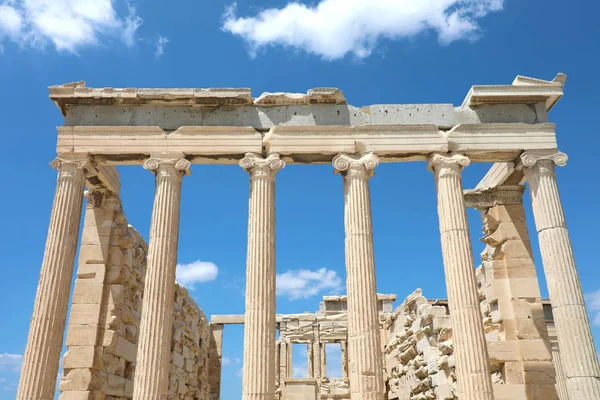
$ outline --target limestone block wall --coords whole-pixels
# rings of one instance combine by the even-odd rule
[[[90,399],[120,400],[132,398],[144,283],[148,245],[137,231],[129,225],[119,200],[115,198],[106,198],[100,193],[92,193],[87,196],[87,204],[76,278],[66,338],[67,351],[64,358],[63,373],[59,387],[61,400]],[[206,378],[208,367],[207,357],[211,343],[208,320],[183,287],[177,286],[175,291],[173,333],[169,393],[169,399],[209,399]]]
[[[388,332],[389,341],[385,349],[385,361],[388,399],[411,400],[428,400],[432,399],[447,400],[456,399],[456,381],[454,371],[454,362],[451,324],[447,309],[444,305],[431,304],[418,289],[404,300],[402,304],[390,315],[384,325]]]

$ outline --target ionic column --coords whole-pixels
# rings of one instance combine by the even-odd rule
[[[486,342],[480,308],[479,298],[476,286],[475,270],[462,187],[461,170],[470,163],[469,158],[459,155],[443,155],[435,154],[430,158],[428,167],[434,172],[436,185],[441,242],[450,314],[452,320],[454,352],[456,363],[456,376],[459,392],[458,397],[462,400],[493,400],[493,393]]]
[[[89,157],[80,155],[61,155],[49,164],[58,171],[57,185],[50,220],[46,244],[25,353],[16,399],[21,400],[52,400],[54,396],[65,327],[69,297],[80,226],[83,197],[86,179],[84,168],[91,166]]]
[[[352,400],[382,400],[384,396],[383,367],[382,362],[378,312],[370,201],[369,179],[374,175],[373,170],[379,165],[379,158],[371,153],[361,156],[340,154],[333,159],[334,169],[343,176],[345,200],[345,246],[347,278],[348,324],[348,337],[350,372],[350,388]]]
[[[152,157],[144,162],[144,168],[155,173],[156,186],[151,225],[148,255],[139,336],[133,399],[138,400],[167,400],[171,351],[172,322],[179,227],[181,185],[183,176],[189,171],[190,162],[181,155],[161,155]]]
[[[535,222],[538,233],[540,249],[555,321],[562,362],[569,398],[586,400],[600,399],[600,368],[585,307],[582,289],[577,270],[557,185],[554,165],[565,166],[568,159],[566,155],[559,152],[548,155],[542,155],[527,151],[520,158],[530,191]]]
[[[275,347],[276,323],[276,277],[275,254],[275,173],[286,166],[276,153],[265,158],[249,152],[240,162],[240,166],[250,173],[250,186],[246,288],[246,296],[244,342],[243,400],[273,400],[275,391],[275,361],[272,355]]]
[[[555,385],[558,396],[560,400],[569,400],[569,398],[565,380],[564,372],[561,359],[558,343],[554,342],[551,344],[552,352],[552,359],[556,372],[556,385]]]

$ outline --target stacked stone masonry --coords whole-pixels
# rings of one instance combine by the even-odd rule
[[[64,371],[59,387],[61,400],[99,399],[113,400],[131,399],[133,395],[134,379],[146,269],[148,245],[137,231],[129,225],[118,199],[99,192],[90,192],[87,196],[87,204],[79,260],[66,341],[67,350],[63,364]],[[173,305],[173,331],[169,372],[168,399],[211,399],[208,386],[209,356],[212,350],[211,330],[206,317],[183,287],[176,285]]]

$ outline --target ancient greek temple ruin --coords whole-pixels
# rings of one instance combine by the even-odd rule
[[[227,324],[244,324],[243,400],[384,400],[495,400],[600,400],[600,371],[556,180],[555,167],[565,165],[568,157],[560,151],[549,112],[562,97],[566,76],[560,73],[551,81],[519,76],[509,85],[472,86],[462,104],[394,104],[353,107],[339,89],[315,88],[304,94],[266,93],[255,99],[249,89],[88,89],[83,82],[50,87],[50,97],[64,115],[64,126],[58,127],[57,156],[50,164],[59,174],[17,398],[21,400],[53,400],[62,347],[67,346],[59,388],[61,400],[136,399],[220,399],[221,351]],[[345,296],[325,297],[318,313],[276,315],[275,214],[275,179],[287,164],[329,163],[343,182],[347,292]],[[175,283],[181,192],[192,164],[238,164],[250,179],[245,314],[206,316],[184,289]],[[394,309],[395,294],[377,294],[369,183],[380,163],[423,162],[435,183],[447,300],[428,300],[420,291],[399,294],[405,299]],[[116,165],[139,165],[154,174],[156,186],[148,243],[129,223],[120,201],[120,181]],[[550,299],[542,300],[525,219],[524,190],[528,186]],[[465,208],[481,210],[484,239],[480,264],[476,269]],[[477,161],[495,163],[475,188],[462,188],[461,171]],[[292,345],[306,346],[308,377],[295,378],[290,370]],[[326,347],[341,346],[342,375],[333,379],[327,369]],[[70,293],[78,246],[79,250],[74,291]]]

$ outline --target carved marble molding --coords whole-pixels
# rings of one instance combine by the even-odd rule
[[[469,166],[471,162],[469,158],[463,155],[459,154],[440,154],[436,153],[430,156],[429,161],[427,167],[432,172],[436,173],[444,171],[457,173],[462,171],[465,167]]]
[[[370,178],[374,175],[374,171],[380,163],[380,158],[371,152],[360,155],[354,155],[343,153],[341,153],[334,157],[332,163],[336,173],[340,173],[346,176],[355,177],[361,177]]]
[[[246,153],[245,157],[239,162],[240,167],[248,172],[251,176],[251,178],[260,177],[267,177],[274,178],[277,172],[285,167],[286,163],[282,160],[280,158],[279,154],[274,153],[269,155],[265,158],[260,155],[253,153]]]
[[[145,160],[143,166],[144,168],[153,172],[158,176],[173,176],[173,175],[181,177],[184,175],[190,175],[191,162],[189,160],[185,159],[183,153],[177,153],[175,154],[153,154],[149,159]]]
[[[505,186],[499,186],[483,190],[473,189],[464,191],[465,206],[468,208],[483,209],[487,209],[499,205],[520,205],[524,203],[522,198],[525,188],[524,186],[518,185],[507,185]]]

